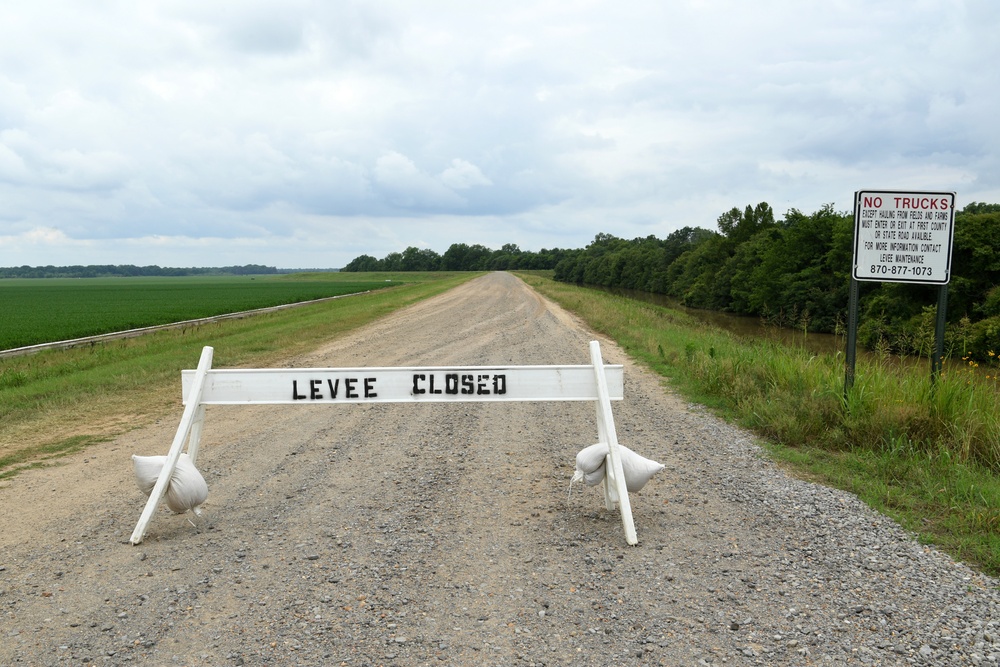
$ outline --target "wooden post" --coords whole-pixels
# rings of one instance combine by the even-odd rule
[[[146,529],[166,491],[171,477],[189,434],[201,404],[201,398],[206,376],[212,364],[214,348],[206,346],[203,350],[197,370],[195,380],[190,392],[187,396],[187,403],[165,463],[150,495],[138,522],[130,538],[130,541],[134,546],[142,542]]]
[[[606,463],[605,485],[606,503],[608,502],[608,495],[611,491],[615,493],[620,510],[627,543],[634,546],[638,542],[632,515],[628,492],[624,476],[610,400],[609,392],[599,345],[598,341],[591,341],[590,346],[591,359],[596,377],[598,393],[598,434],[607,438],[601,440],[607,442],[609,451]]]
[[[192,464],[196,465],[198,453],[199,453],[201,434],[204,423],[205,415],[205,406],[201,403],[197,409],[194,416],[187,444],[187,452],[191,460]]]

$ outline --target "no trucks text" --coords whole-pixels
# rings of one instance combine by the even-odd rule
[[[950,199],[943,197],[940,198],[934,197],[893,196],[894,204],[894,208],[899,209],[924,210],[941,210],[946,211],[950,209]],[[874,197],[864,197],[862,203],[862,208],[881,208],[883,204],[883,197],[876,196]]]

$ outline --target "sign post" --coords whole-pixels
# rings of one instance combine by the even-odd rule
[[[894,282],[939,285],[935,350],[932,356],[932,383],[936,378],[941,366],[947,299],[947,286],[951,276],[952,243],[954,232],[955,192],[925,192],[882,190],[863,190],[855,193],[854,207],[855,219],[853,266],[849,311],[847,365],[844,396],[854,383],[854,347],[856,339],[858,290],[856,281]]]

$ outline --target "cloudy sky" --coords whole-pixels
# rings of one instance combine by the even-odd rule
[[[792,207],[810,213],[829,203],[846,212],[856,189],[956,190],[959,207],[975,200],[1000,203],[1000,2],[983,0],[507,0],[503,2],[296,0],[150,0],[141,2],[36,0],[5,4],[0,20],[0,266],[90,264],[205,266],[257,263],[286,268],[339,267],[362,253],[378,257],[413,246],[443,253],[453,243],[516,244],[526,250],[585,247],[597,233],[662,237],[685,225],[711,228],[724,210],[767,201],[780,215]]]

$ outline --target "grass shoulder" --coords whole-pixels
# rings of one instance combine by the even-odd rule
[[[356,280],[377,282],[391,280],[398,285],[364,294],[241,319],[155,332],[143,336],[68,349],[47,351],[28,356],[0,359],[0,478],[27,466],[41,464],[176,413],[180,404],[180,370],[196,366],[203,346],[214,347],[216,367],[272,367],[401,308],[444,292],[480,274],[472,273],[407,274],[353,274]]]
[[[582,318],[594,329],[616,340],[629,355],[664,377],[678,393],[757,433],[772,458],[797,476],[851,492],[930,543],[991,574],[1000,576],[1000,484],[995,476],[1000,467],[1000,390],[994,374],[945,373],[932,388],[926,368],[915,369],[878,358],[858,362],[854,388],[845,394],[843,355],[818,355],[771,341],[741,339],[664,307],[554,281],[547,274],[518,274],[527,284]]]

